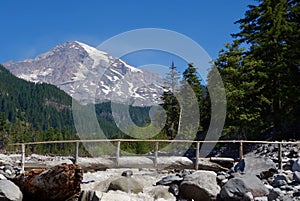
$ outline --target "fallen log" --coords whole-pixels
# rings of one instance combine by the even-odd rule
[[[72,164],[68,164],[64,164],[58,165],[46,170],[33,170],[24,174],[20,175],[13,179],[13,181],[22,191],[24,196],[24,200],[49,201],[63,201],[67,199],[80,192],[80,184],[83,178],[83,172],[80,166]]]

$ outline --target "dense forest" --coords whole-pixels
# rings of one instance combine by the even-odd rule
[[[300,133],[300,20],[300,8],[299,1],[291,0],[257,0],[255,5],[250,5],[243,18],[235,22],[240,28],[240,32],[232,34],[233,42],[225,45],[224,49],[220,50],[218,58],[213,62],[213,68],[218,69],[223,81],[226,93],[227,111],[225,126],[222,133],[222,138],[237,139],[265,139],[278,140],[299,139]],[[169,90],[163,95],[164,107],[168,114],[168,118],[164,133],[171,138],[176,135],[179,127],[178,123],[180,118],[180,105],[174,94],[184,90],[180,76],[177,72],[174,64],[171,64],[169,73],[167,77]],[[209,126],[210,118],[210,95],[206,87],[200,85],[201,79],[197,74],[196,68],[201,68],[201,66],[194,66],[190,63],[183,74],[183,80],[189,83],[196,95],[201,113],[197,138],[202,140],[205,135]],[[211,73],[206,81],[209,85],[213,75]]]
[[[7,145],[13,143],[39,141],[62,140],[78,139],[73,119],[72,110],[72,98],[63,91],[52,85],[41,83],[32,83],[18,78],[13,75],[6,69],[0,65],[0,142],[1,148],[12,149]],[[127,136],[117,128],[114,122],[111,110],[111,102],[96,104],[95,109],[100,127],[108,138],[122,138]],[[150,122],[148,114],[149,108],[130,107],[130,113],[134,122],[138,125],[144,125]],[[35,152],[47,152],[55,154],[63,151],[69,153],[74,153],[73,144],[61,146],[62,145],[52,146],[35,146]]]

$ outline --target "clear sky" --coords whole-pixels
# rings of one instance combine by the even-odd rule
[[[9,60],[17,61],[29,58],[33,58],[39,54],[47,51],[56,45],[71,40],[77,40],[96,47],[105,40],[113,36],[129,30],[143,28],[160,28],[172,30],[188,36],[202,46],[213,59],[217,57],[219,49],[223,48],[224,44],[232,40],[229,34],[238,32],[238,25],[234,25],[234,21],[243,17],[248,5],[255,2],[251,0],[171,0],[89,0],[85,1],[81,0],[53,0],[49,1],[35,0],[2,0],[0,4],[1,12],[0,23],[1,29],[0,36],[0,64]],[[140,65],[142,64],[129,61],[135,65]]]

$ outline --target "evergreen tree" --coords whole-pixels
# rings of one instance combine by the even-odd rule
[[[177,71],[176,69],[177,69],[173,62],[172,63],[165,79],[165,87],[164,85],[165,90],[161,98],[162,98],[163,102],[163,108],[165,109],[167,116],[166,125],[164,129],[164,131],[169,138],[172,139],[176,136],[178,130],[179,116],[180,107],[178,102],[176,98],[176,93],[178,93],[179,89],[179,83],[180,75]]]
[[[271,119],[272,128],[278,138],[282,138],[286,131],[284,128],[286,124],[285,120],[292,117],[290,111],[295,109],[299,103],[300,91],[298,86],[299,82],[299,59],[290,55],[294,50],[299,51],[299,47],[293,44],[299,44],[299,21],[293,21],[299,19],[299,2],[288,0],[266,0],[259,1],[259,5],[248,7],[250,8],[246,13],[245,18],[236,22],[240,24],[241,32],[235,35],[240,41],[249,43],[251,47],[247,54],[257,61],[262,61],[262,67],[255,69],[257,74],[262,73],[268,78],[266,82],[261,83],[263,87],[262,93],[269,103],[264,105],[264,109],[265,119]],[[298,9],[297,13],[294,12]]]
[[[193,102],[188,106],[191,108],[197,108],[201,111],[203,107],[203,90],[201,84],[201,80],[197,74],[197,70],[194,66],[193,63],[188,63],[188,66],[183,73],[183,80],[181,84],[182,90],[181,88],[182,93],[185,93],[191,90],[186,89],[190,87],[192,89],[193,95],[195,95],[198,106],[192,104],[195,104],[195,101],[192,101],[191,99],[192,94],[188,94],[184,95],[184,96],[186,100],[184,101],[191,101]],[[199,118],[199,122],[198,131],[203,131],[203,128],[201,124],[200,117]],[[198,113],[198,111],[195,112]],[[194,114],[189,114],[192,115]]]

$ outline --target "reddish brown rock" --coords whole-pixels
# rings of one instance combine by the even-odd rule
[[[14,183],[18,185],[24,195],[24,200],[51,201],[53,200],[58,201],[63,201],[80,192],[80,184],[82,180],[83,176],[83,172],[80,166],[72,164],[61,164],[46,170],[33,170],[29,172],[24,175],[20,175],[14,179]]]

